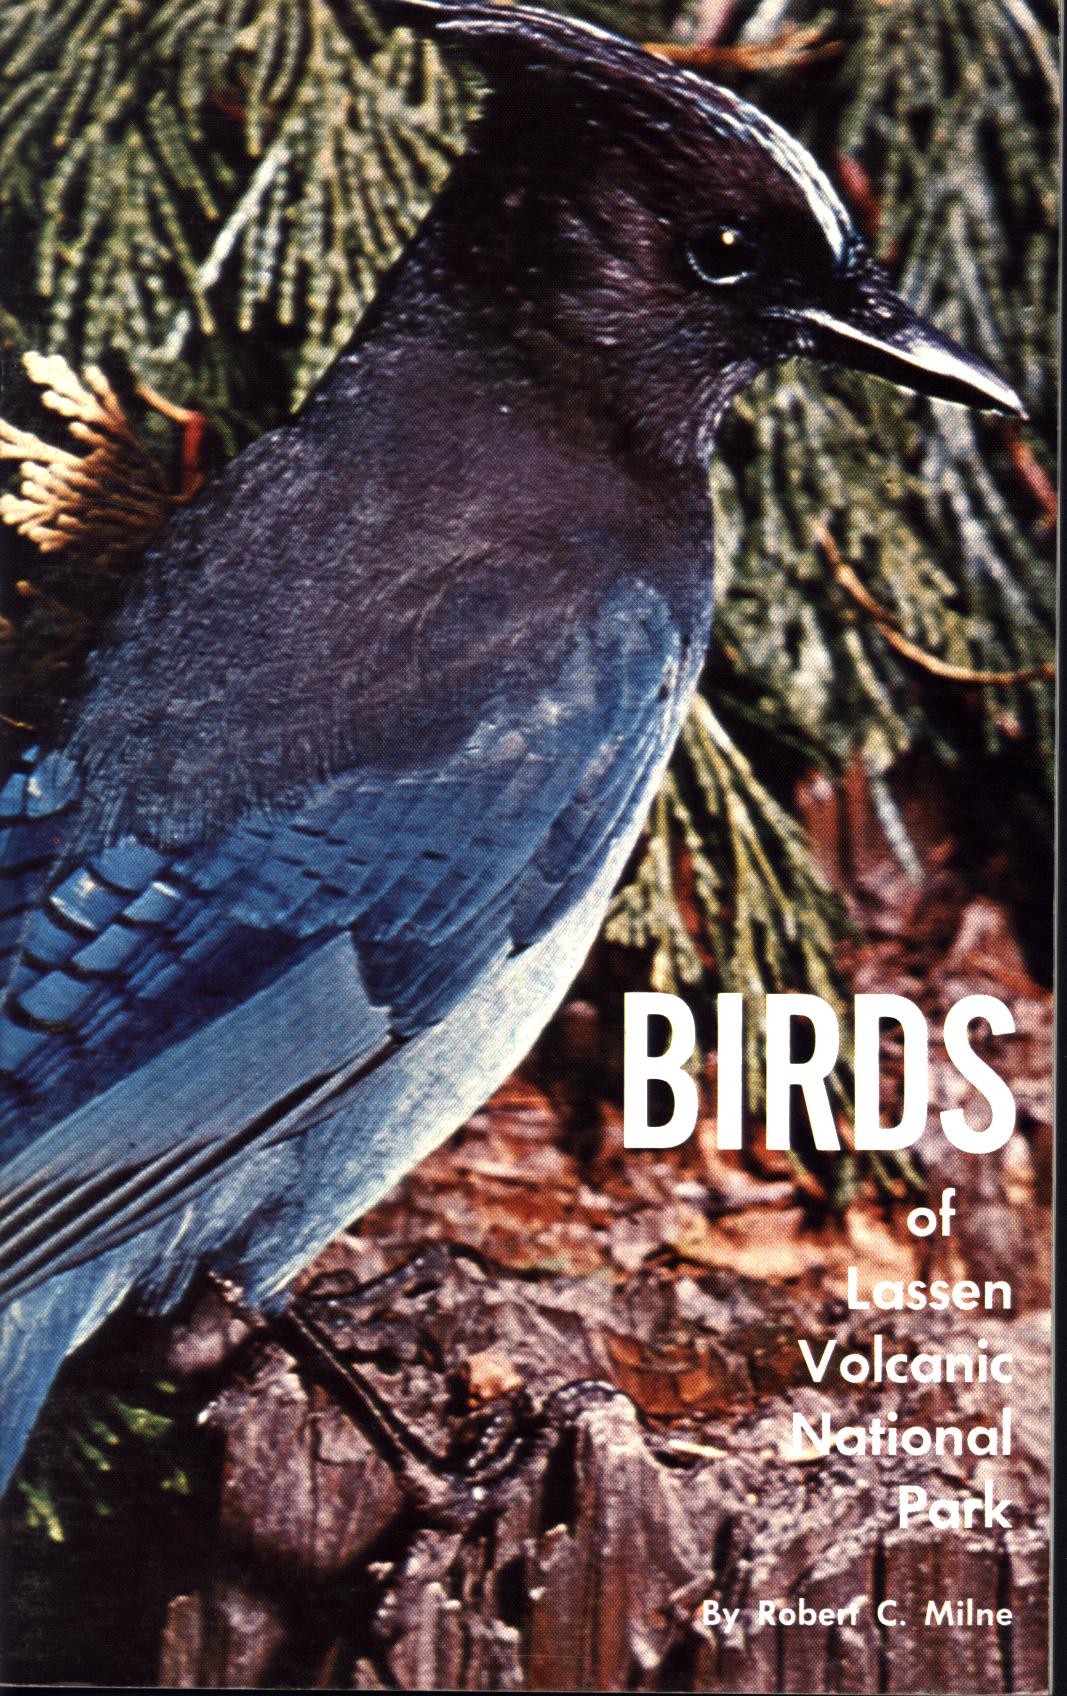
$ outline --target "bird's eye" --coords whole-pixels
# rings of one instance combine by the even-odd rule
[[[703,282],[717,286],[739,283],[752,274],[755,261],[755,250],[751,241],[732,225],[716,225],[702,231],[689,241],[686,252],[689,263]]]

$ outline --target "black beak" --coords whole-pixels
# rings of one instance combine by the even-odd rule
[[[930,326],[889,287],[878,266],[868,260],[823,303],[787,311],[799,333],[797,352],[867,372],[924,395],[1026,419],[1026,410],[1016,391],[988,365]]]

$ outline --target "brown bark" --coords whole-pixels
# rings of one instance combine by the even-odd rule
[[[312,1335],[284,1324],[252,1342],[208,1416],[224,1447],[217,1544],[198,1587],[171,1601],[161,1644],[160,1683],[182,1687],[291,1682],[370,1689],[812,1691],[1038,1690],[1045,1687],[1048,1343],[1045,1317],[841,1315],[839,1306],[729,1277],[630,1280],[622,1295],[604,1279],[529,1281],[493,1273],[472,1259],[439,1249],[379,1283],[363,1281],[382,1261],[374,1245],[344,1238],[300,1300]],[[879,1328],[902,1349],[976,1351],[978,1336],[1015,1356],[1015,1386],[942,1385],[860,1390],[813,1386],[789,1337],[859,1348]],[[791,1458],[792,1412],[831,1409],[835,1427],[896,1409],[900,1424],[993,1423],[1005,1399],[1014,1406],[1014,1451],[1006,1458]],[[897,1528],[896,1487],[921,1482],[933,1497],[980,1496],[988,1474],[997,1499],[1011,1499],[1012,1531]],[[817,1610],[865,1598],[853,1621],[818,1627],[757,1623],[756,1601],[803,1599]],[[381,1397],[415,1454],[388,1465],[348,1372]],[[924,1624],[926,1603],[972,1598],[976,1607],[1012,1609],[1013,1624],[978,1628]],[[700,1622],[704,1597],[743,1611],[731,1632],[711,1631]],[[646,1409],[689,1396],[689,1416],[665,1421]],[[902,1625],[879,1627],[873,1604],[895,1596]]]

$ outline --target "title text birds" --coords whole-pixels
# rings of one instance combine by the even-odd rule
[[[741,100],[599,30],[520,6],[391,0],[385,10],[477,63],[491,87],[473,145],[355,339],[301,417],[251,446],[164,531],[96,656],[59,745],[28,757],[0,794],[0,940],[6,951],[0,1138],[0,1484],[7,1480],[58,1365],[127,1296],[164,1311],[203,1267],[232,1278],[259,1304],[475,1109],[525,1055],[580,966],[663,773],[702,665],[712,621],[712,540],[706,477],[717,425],[730,398],[771,362],[797,353],[843,362],[935,396],[1020,412],[1007,383],[917,318],[890,290],[825,176],[797,142]]]

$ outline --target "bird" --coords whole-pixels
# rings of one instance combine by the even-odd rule
[[[713,538],[708,483],[717,430],[729,402],[762,370],[793,355],[854,368],[924,394],[1024,417],[1011,384],[920,317],[892,289],[826,174],[786,130],[736,95],[601,28],[526,5],[477,0],[379,0],[387,21],[420,31],[479,71],[487,89],[469,147],[343,352],[302,411],[246,448],[166,524],[101,637],[57,736],[24,755],[0,791],[0,1400],[0,1489],[7,1485],[59,1365],[123,1302],[162,1316],[208,1271],[269,1312],[298,1270],[483,1104],[528,1052],[582,965],[662,779],[708,652],[713,612]]]

